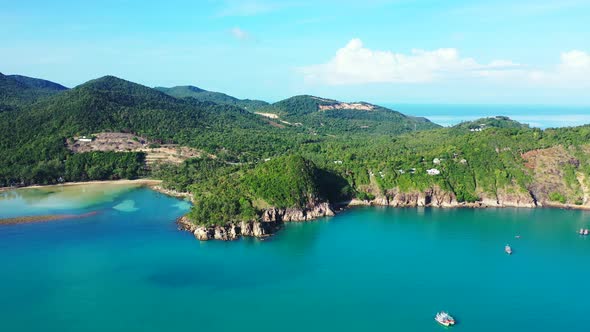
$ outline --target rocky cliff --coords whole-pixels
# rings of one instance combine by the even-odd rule
[[[354,206],[362,205],[371,206],[412,207],[438,207],[443,208],[466,207],[525,207],[529,208],[539,206],[534,198],[529,192],[498,192],[494,195],[486,194],[481,194],[481,200],[473,203],[462,202],[458,202],[454,193],[441,190],[440,188],[429,188],[423,191],[401,192],[395,189],[387,191],[385,195],[381,195],[370,201],[353,199],[345,205]]]
[[[320,203],[303,209],[289,208],[284,209],[274,208],[270,208],[262,212],[261,220],[253,221],[243,221],[221,225],[198,225],[193,223],[185,216],[178,219],[177,223],[180,229],[193,233],[196,238],[202,241],[211,240],[211,239],[228,241],[237,239],[243,236],[262,238],[269,236],[276,232],[284,222],[298,222],[307,221],[322,217],[331,216],[335,214],[329,203]]]

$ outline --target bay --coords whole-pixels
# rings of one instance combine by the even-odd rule
[[[590,226],[590,213],[583,211],[548,209],[437,209],[353,208],[334,217],[307,223],[288,224],[276,235],[263,241],[249,238],[233,242],[198,242],[191,234],[177,230],[174,220],[188,211],[188,204],[145,188],[134,187],[116,191],[106,190],[103,196],[81,194],[78,201],[56,193],[25,199],[12,192],[12,198],[0,200],[0,218],[65,211],[69,213],[97,212],[85,218],[26,224],[0,226],[0,319],[3,331],[278,331],[443,331],[432,318],[437,311],[447,310],[459,320],[453,331],[584,331],[590,325],[588,293],[590,239],[576,235],[577,229]],[[502,248],[509,243],[515,252],[509,257]]]

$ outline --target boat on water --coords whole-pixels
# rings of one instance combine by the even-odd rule
[[[506,245],[505,248],[505,252],[510,255],[511,253],[512,255],[512,250],[510,246],[508,245]]]
[[[450,315],[446,312],[442,311],[443,312],[438,312],[435,317],[435,320],[439,323],[444,326],[450,326],[455,325],[455,319]]]
[[[589,229],[586,229],[582,228],[579,230],[579,234],[582,235],[589,235],[589,231],[590,233]]]

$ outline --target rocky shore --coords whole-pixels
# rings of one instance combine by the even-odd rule
[[[431,188],[424,191],[406,192],[390,191],[372,200],[365,200],[353,199],[349,201],[341,202],[334,207],[327,203],[321,203],[305,209],[283,209],[271,208],[264,211],[260,220],[256,221],[229,223],[225,225],[197,225],[193,223],[185,216],[178,219],[179,228],[193,233],[196,238],[202,241],[211,240],[222,240],[226,241],[235,240],[241,237],[252,237],[263,238],[271,235],[281,228],[285,222],[295,222],[310,221],[318,218],[335,215],[336,213],[349,207],[360,206],[418,207],[453,208],[488,208],[492,207],[499,208],[509,207],[520,208],[533,208],[544,207],[570,209],[583,209],[590,210],[590,205],[579,205],[563,204],[552,202],[538,202],[533,193],[526,192],[498,193],[493,196],[482,194],[479,201],[470,203],[458,201],[454,194],[435,188]]]
[[[341,205],[352,206],[380,206],[403,207],[424,207],[457,208],[464,207],[471,208],[500,207],[517,207],[532,208],[542,206],[530,193],[516,193],[506,194],[498,193],[494,198],[483,194],[481,200],[472,203],[466,202],[459,202],[454,194],[449,192],[443,191],[437,188],[431,188],[424,191],[404,192],[400,192],[395,190],[389,191],[384,195],[379,196],[372,200],[364,200],[354,199],[348,202],[345,202]]]
[[[335,212],[328,203],[320,203],[303,209],[289,208],[285,209],[271,208],[264,211],[260,220],[254,221],[244,221],[225,224],[227,225],[197,225],[192,222],[185,215],[177,220],[180,229],[193,233],[196,238],[202,241],[211,240],[211,239],[228,241],[237,239],[241,237],[252,237],[263,238],[271,235],[277,231],[286,222],[303,222],[327,216],[334,216]]]

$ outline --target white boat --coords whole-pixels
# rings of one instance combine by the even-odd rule
[[[455,325],[455,321],[453,317],[446,312],[443,311],[436,314],[435,319],[437,322],[444,326],[450,326]]]
[[[585,229],[583,235],[589,235],[589,231],[590,233],[589,229]]]
[[[511,253],[512,255],[512,250],[510,246],[508,245],[506,245],[505,248],[505,252],[510,255]]]

